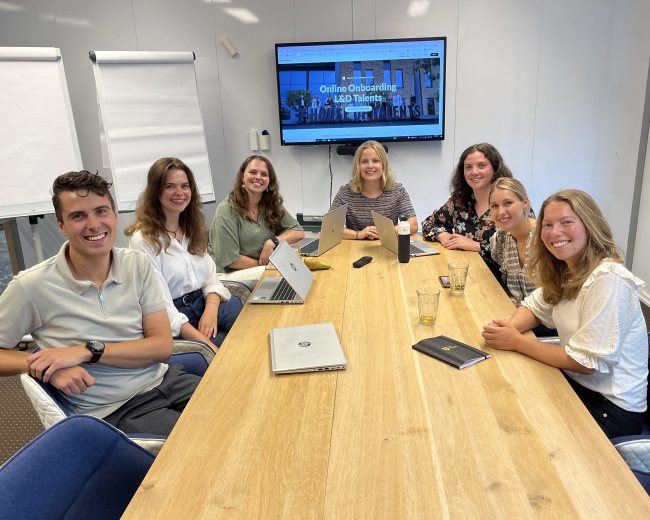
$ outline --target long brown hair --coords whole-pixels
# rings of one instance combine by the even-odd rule
[[[242,218],[251,221],[248,210],[248,193],[245,189],[243,183],[243,176],[250,162],[254,160],[258,160],[264,162],[268,170],[269,178],[269,185],[263,193],[259,203],[259,215],[270,229],[275,231],[279,229],[284,213],[282,206],[283,200],[279,192],[279,186],[276,173],[270,161],[265,157],[258,155],[251,155],[244,160],[239,169],[235,180],[233,190],[229,193],[228,198],[230,204],[236,213]]]
[[[166,218],[160,202],[160,198],[165,188],[167,172],[174,169],[182,170],[187,176],[191,191],[191,196],[189,204],[179,217],[179,225],[189,239],[188,252],[195,255],[201,255],[207,252],[208,244],[208,236],[205,223],[200,196],[193,174],[189,167],[178,158],[164,157],[153,163],[147,175],[147,185],[138,200],[138,206],[135,211],[136,221],[125,229],[125,235],[132,236],[138,229],[142,234],[144,238],[155,250],[158,255],[162,249],[167,249],[171,243],[169,234],[165,228]]]
[[[611,229],[600,209],[592,197],[581,190],[567,189],[552,195],[545,200],[541,207],[539,220],[530,249],[531,256],[528,268],[529,274],[543,290],[543,298],[547,303],[556,304],[565,298],[569,300],[576,298],[583,284],[595,268],[606,258],[622,264],[622,258],[613,240]],[[541,238],[545,210],[550,202],[566,202],[584,225],[587,236],[586,244],[575,261],[575,272],[570,272],[565,261],[557,259],[546,247]]]
[[[450,185],[452,199],[464,206],[468,207],[473,204],[473,190],[466,182],[464,174],[464,162],[468,155],[475,152],[481,152],[490,163],[494,171],[494,175],[490,182],[493,182],[502,177],[513,177],[512,172],[505,164],[501,155],[495,147],[488,143],[479,143],[471,146],[464,150],[461,155],[453,174]]]

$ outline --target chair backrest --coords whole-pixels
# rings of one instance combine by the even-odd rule
[[[625,461],[642,485],[646,491],[650,494],[650,435],[632,435],[610,439],[621,456]]]
[[[154,460],[154,455],[135,444],[123,433],[101,420],[91,416],[77,415],[63,420],[41,434],[19,451],[0,468],[0,509],[2,517],[17,520],[37,518],[73,518],[116,519],[121,516]]]

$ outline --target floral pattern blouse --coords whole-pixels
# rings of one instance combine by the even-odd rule
[[[477,214],[474,205],[474,198],[467,206],[451,197],[445,204],[422,222],[422,233],[426,241],[435,241],[439,233],[447,232],[467,236],[480,243],[480,254],[493,273],[498,277],[499,267],[492,258],[490,251],[490,239],[496,231],[495,224],[489,213],[489,209],[481,215]]]

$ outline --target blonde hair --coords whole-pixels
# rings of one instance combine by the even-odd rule
[[[374,150],[377,154],[382,164],[383,170],[382,178],[380,180],[380,187],[382,191],[388,190],[393,188],[395,184],[394,176],[390,168],[387,154],[383,146],[377,141],[371,140],[363,143],[357,148],[353,161],[353,166],[352,179],[350,183],[350,187],[354,193],[360,193],[363,188],[363,179],[361,175],[361,156],[364,150],[369,148]]]
[[[508,190],[515,194],[519,200],[523,202],[523,201],[529,197],[524,186],[520,181],[514,178],[510,177],[502,177],[495,180],[491,186],[489,193],[489,196],[498,189]]]
[[[538,286],[542,288],[544,301],[551,304],[557,304],[563,299],[571,300],[576,298],[583,284],[595,268],[606,258],[622,264],[622,258],[613,240],[611,229],[600,209],[592,197],[581,190],[567,189],[552,195],[545,200],[540,210],[539,223],[536,229],[531,247],[531,256],[528,268],[530,277],[535,279]],[[566,202],[585,227],[587,238],[585,246],[578,254],[574,272],[570,272],[565,261],[557,259],[547,248],[541,238],[545,210],[551,202]]]

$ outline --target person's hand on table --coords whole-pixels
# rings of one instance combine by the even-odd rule
[[[479,251],[480,245],[478,242],[467,236],[458,234],[440,233],[438,238],[442,246],[448,249],[471,251]]]
[[[368,226],[358,232],[358,239],[364,239],[375,240],[379,238],[379,236],[377,230],[375,226]]]
[[[482,334],[487,347],[502,350],[510,350],[517,351],[517,346],[519,341],[522,337],[522,334],[507,320],[495,320],[484,326]]]

